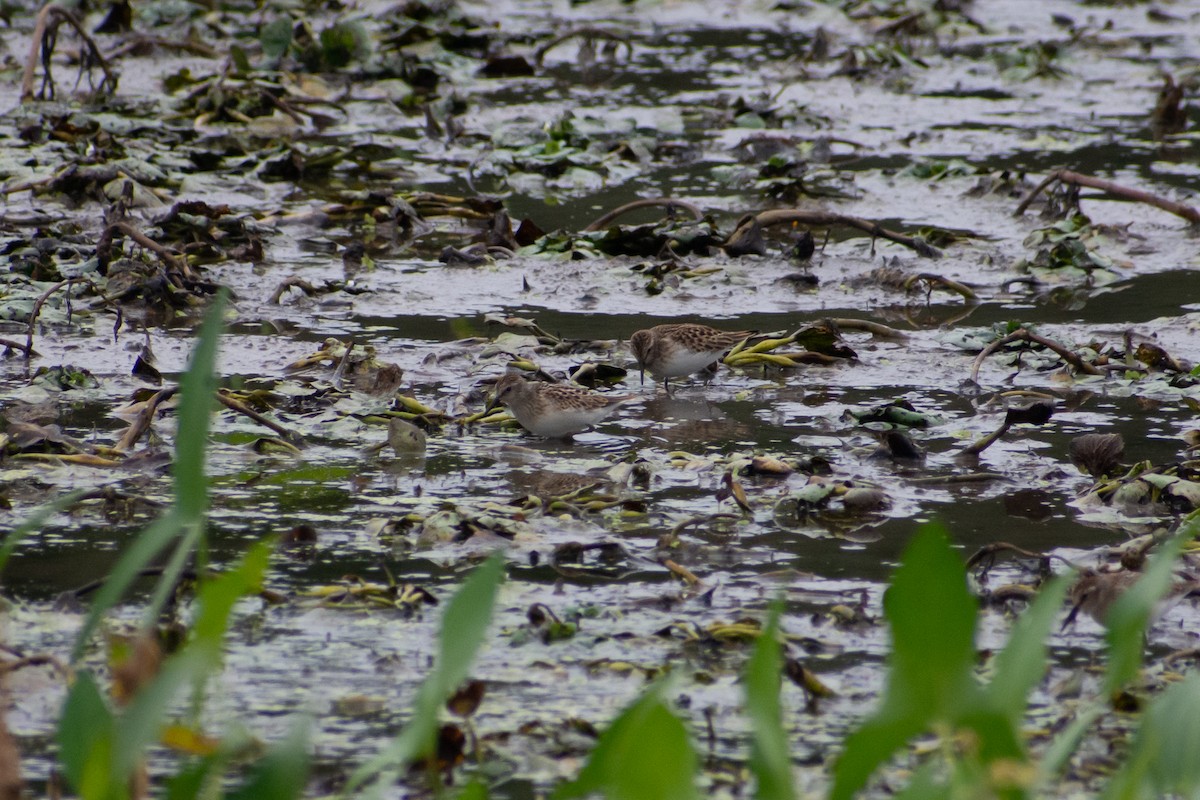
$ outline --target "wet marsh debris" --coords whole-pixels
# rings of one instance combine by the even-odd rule
[[[1194,463],[1166,464],[1164,432],[1194,427],[1193,319],[1163,310],[1179,298],[1150,284],[1188,261],[1184,224],[1140,236],[1072,217],[1030,233],[994,211],[1025,184],[1019,170],[1066,151],[1082,170],[1121,169],[1184,194],[1188,160],[1156,161],[1125,113],[1194,42],[1176,37],[1188,20],[1145,32],[1123,11],[1097,47],[1120,53],[1119,80],[1080,111],[1074,84],[998,83],[990,52],[1029,44],[1034,31],[979,36],[953,5],[865,4],[821,9],[839,18],[824,31],[794,3],[754,10],[773,25],[749,30],[659,4],[638,5],[639,19],[670,33],[624,44],[597,36],[572,65],[574,39],[551,51],[553,31],[576,31],[584,16],[609,25],[612,9],[561,4],[545,14],[405,0],[373,20],[354,8],[226,8],[219,14],[134,4],[134,24],[155,30],[154,41],[127,36],[104,55],[123,68],[121,93],[100,106],[60,109],[28,102],[10,123],[1,254],[12,259],[10,338],[20,342],[35,297],[68,276],[90,275],[97,286],[61,285],[37,313],[36,349],[92,371],[62,369],[21,384],[19,360],[6,359],[13,397],[52,389],[54,411],[4,433],[46,463],[5,461],[14,477],[0,504],[19,506],[70,481],[121,481],[131,497],[89,502],[50,530],[141,519],[137,491],[162,495],[174,390],[136,389],[145,405],[112,422],[108,400],[154,377],[127,373],[144,324],[169,381],[191,332],[179,312],[220,282],[242,294],[228,380],[271,388],[223,394],[210,464],[218,505],[211,524],[235,542],[250,530],[281,530],[277,510],[326,503],[319,555],[274,577],[302,590],[334,560],[352,572],[391,547],[401,572],[441,595],[481,549],[507,549],[517,567],[504,591],[510,619],[540,600],[569,624],[582,599],[601,614],[572,640],[498,657],[494,631],[479,674],[497,677],[464,747],[449,746],[439,768],[449,769],[481,741],[491,757],[531,730],[542,731],[534,767],[488,759],[499,782],[515,771],[542,795],[595,743],[595,726],[560,719],[563,703],[599,726],[648,678],[676,666],[681,694],[712,681],[717,726],[745,647],[714,638],[647,642],[683,606],[701,625],[758,611],[774,580],[789,592],[789,619],[809,625],[794,599],[812,586],[849,579],[879,598],[879,558],[931,506],[963,524],[967,546],[1015,511],[1008,498],[1034,475],[1043,508],[1073,502],[1107,536],[1182,513],[1198,482]],[[627,391],[620,336],[636,327],[709,315],[719,327],[775,331],[730,352],[721,381],[684,390],[682,400],[566,449],[494,434],[505,414],[483,415],[480,390],[505,367]],[[1022,380],[1074,386],[1059,393],[1069,421],[1023,432],[1028,445],[991,448],[994,474],[952,460],[962,426],[1009,418],[954,381],[954,372],[1011,327],[979,335],[969,357],[939,348],[978,299],[977,318],[1002,319],[1016,301],[1028,327],[1071,319],[1053,336],[1110,379],[1068,382],[1052,349],[1014,340],[986,359],[1016,359]],[[368,624],[396,624],[395,597],[356,598],[346,589],[342,603],[363,617],[325,630],[308,597],[280,615],[251,617],[268,635],[231,641],[231,655],[279,672],[279,684],[379,682],[370,659],[308,659],[304,654],[384,646],[393,665],[426,650],[427,625],[381,640]],[[834,648],[806,665],[849,681],[845,701],[820,704],[835,733],[871,691],[884,634],[861,621],[875,605],[820,609]],[[873,242],[897,269],[897,284],[862,284],[872,224],[956,256],[948,267]],[[806,734],[799,691],[787,685],[781,699],[796,771],[819,784],[825,750]],[[735,794],[746,789],[741,730],[715,730],[706,779]],[[1099,442],[1082,479],[1066,463],[1072,428],[1105,431],[1120,424],[1141,467]],[[796,221],[770,225],[741,209],[786,211],[796,201],[855,214],[866,227]],[[168,67],[185,54],[130,49],[211,35],[217,61]],[[304,374],[269,377],[311,335],[339,337]],[[119,220],[163,247],[161,252],[114,227],[105,281],[90,271],[96,237]],[[1170,317],[1157,340],[1118,339],[1134,307]],[[393,727],[378,716],[351,732],[345,763],[354,763]],[[377,397],[354,389],[368,340],[408,369],[366,367]],[[303,457],[231,403],[313,438]],[[838,413],[905,396],[914,404],[854,426]],[[988,290],[1027,267],[1041,291],[1000,299]],[[1021,529],[1052,553],[1068,518]],[[251,714],[260,710],[259,674],[230,686]],[[820,277],[804,295],[776,283],[785,269]],[[60,99],[71,28],[64,22],[53,64]],[[1027,599],[1025,563],[1018,582],[991,593],[1013,607]],[[767,577],[761,569],[794,556],[811,574]],[[589,691],[563,693],[557,676],[589,670]],[[868,308],[881,322],[821,318],[838,308]],[[557,728],[507,714],[514,695]],[[116,200],[136,210],[98,225],[98,208]],[[830,52],[861,79],[828,81]],[[843,87],[863,98],[839,115],[831,102]],[[596,222],[597,215],[630,199],[641,211]],[[359,535],[388,506],[388,536]],[[1031,48],[1006,81],[1041,69]],[[831,133],[808,142],[774,141],[797,129]],[[408,694],[417,673],[402,668],[391,691]],[[319,720],[318,750],[344,733]],[[35,10],[14,12],[16,34],[32,29]],[[990,152],[987,172],[952,154]],[[63,465],[62,456],[89,460],[111,473]],[[790,658],[789,678],[822,695]],[[1069,44],[1071,56],[1093,54],[1084,37]],[[807,200],[829,189],[854,189],[833,200]],[[981,107],[1004,124],[974,126]],[[978,646],[992,647],[998,624],[987,625]],[[1059,107],[1050,124],[1026,110]],[[168,313],[135,318],[143,301]],[[1108,255],[1121,244],[1136,271]],[[1096,646],[1080,636],[1067,659]],[[952,242],[945,230],[987,232]],[[931,157],[910,170],[905,152]],[[689,574],[717,591],[689,589]],[[334,304],[301,297],[337,292]],[[1002,13],[981,6],[989,28]],[[579,648],[607,651],[585,663]]]
[[[1150,116],[1151,127],[1157,139],[1183,132],[1186,128],[1188,120],[1188,109],[1185,103],[1186,92],[1189,87],[1194,91],[1196,82],[1195,76],[1178,84],[1170,73],[1164,73],[1162,86]]]
[[[827,319],[803,326],[790,334],[779,336],[752,336],[743,340],[734,346],[720,362],[730,367],[741,368],[756,366],[792,369],[805,365],[827,366],[857,359],[857,353],[841,338],[836,322]],[[802,346],[804,350],[787,350],[783,349],[795,344]]]
[[[85,45],[85,51],[80,60],[79,80],[86,74],[91,83],[93,68],[99,68],[103,76],[99,84],[91,86],[95,94],[111,94],[117,90],[118,76],[100,50],[95,41],[72,11],[54,2],[47,2],[38,13],[28,55],[25,62],[21,85],[21,103],[36,100],[52,100],[55,96],[55,85],[52,72],[52,63],[60,28],[65,24],[72,29]],[[36,68],[40,61],[43,70],[42,83],[35,98]]]
[[[1056,408],[1055,402],[1050,400],[1040,400],[1026,406],[1011,407],[1006,411],[1005,418],[997,430],[963,449],[960,455],[977,456],[1005,435],[1014,424],[1025,424],[1039,426],[1046,424],[1050,419]]]
[[[348,115],[339,95],[345,94],[316,77],[261,70],[243,72],[223,69],[218,73],[196,79],[189,71],[165,79],[166,88],[172,93],[187,89],[176,102],[177,113],[192,116],[193,127],[198,130],[241,132],[264,139],[275,139],[281,134],[296,133],[305,129],[321,130],[337,122],[338,118],[317,111],[314,107],[326,107],[337,111],[342,119]]]
[[[347,284],[341,281],[331,280],[318,287],[306,280],[295,276],[290,276],[279,283],[266,302],[271,305],[280,305],[284,296],[290,289],[297,289],[306,297],[316,297],[346,290]]]
[[[36,352],[33,348],[34,336],[41,310],[52,296],[61,290],[65,290],[65,298],[64,303],[66,315],[66,323],[70,325],[72,313],[71,287],[77,283],[88,286],[94,291],[98,291],[95,283],[88,277],[74,277],[65,279],[54,284],[36,298],[28,320],[26,334],[26,341],[24,345],[8,345],[22,351],[24,359],[27,365]]]
[[[1014,216],[1021,216],[1038,195],[1056,182],[1077,189],[1081,187],[1098,189],[1111,196],[1156,207],[1180,217],[1193,224],[1200,224],[1200,211],[1194,208],[1158,195],[1124,186],[1107,180],[1065,169],[1060,169],[1052,172],[1040,183],[1031,190],[1014,211]]]
[[[1195,462],[1157,465],[1144,461],[1130,466],[1123,474],[1099,477],[1094,485],[1075,502],[1083,510],[1108,506],[1119,513],[1137,516],[1191,514],[1200,508],[1200,471]]]
[[[591,58],[595,57],[595,41],[606,41],[605,53],[614,60],[623,46],[627,60],[633,57],[633,45],[630,37],[617,32],[593,26],[582,26],[556,35],[549,41],[539,46],[533,54],[533,64],[541,68],[548,53],[560,45],[573,39],[582,39],[581,50],[585,55],[581,57],[581,61],[588,60],[587,53],[591,53]],[[581,66],[588,65],[584,62]]]
[[[299,597],[315,601],[322,607],[361,611],[383,608],[394,608],[408,615],[418,615],[424,606],[437,606],[440,602],[432,592],[418,584],[390,582],[383,584],[368,581],[358,576],[345,576],[339,584],[310,587],[299,592]]]

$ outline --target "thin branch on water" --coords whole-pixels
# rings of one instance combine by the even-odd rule
[[[625,46],[627,58],[632,56],[632,44],[629,38],[623,35],[599,28],[589,26],[573,29],[559,35],[537,49],[534,54],[534,62],[537,66],[541,65],[547,53],[552,49],[573,38],[600,39],[605,39]]]
[[[606,213],[584,228],[584,232],[596,232],[604,229],[618,218],[631,211],[649,207],[666,207],[668,214],[673,213],[673,209],[681,209],[687,212],[696,220],[703,218],[703,211],[697,206],[689,202],[667,197],[657,197],[637,200],[618,207]]]
[[[1054,352],[1078,371],[1090,375],[1100,375],[1104,372],[1063,345],[1055,341],[1033,333],[1024,328],[1020,328],[1012,333],[987,345],[979,354],[974,361],[971,374],[971,380],[975,382],[983,362],[986,358],[1007,344],[1018,341],[1024,341],[1034,344],[1039,344]]]
[[[45,303],[51,296],[64,287],[68,287],[68,305],[70,301],[69,294],[69,287],[75,283],[86,283],[97,289],[90,279],[85,277],[72,277],[58,282],[45,291],[35,302],[28,321],[26,342],[24,346],[15,345],[24,352],[24,358],[27,362],[35,352],[32,347],[36,322]]]
[[[1183,218],[1194,224],[1200,223],[1200,211],[1194,208],[1151,193],[1124,186],[1103,179],[1063,169],[1052,172],[1023,199],[1014,212],[1014,216],[1021,216],[1037,196],[1055,182],[1060,182],[1070,185],[1098,189],[1110,195],[1135,202],[1151,205]]]
[[[116,233],[122,234],[156,255],[171,268],[186,273],[188,269],[186,261],[183,257],[161,244],[155,241],[127,221],[118,221],[107,226],[100,237],[100,242],[97,247],[98,252],[106,244],[111,244]]]
[[[268,428],[289,442],[297,442],[302,440],[301,436],[278,423],[251,409],[237,399],[230,396],[221,390],[217,390],[217,400],[227,408],[248,417],[257,423]]]
[[[40,353],[32,349],[29,343],[23,344],[7,338],[0,338],[0,346],[10,349],[22,351],[25,355],[25,358],[28,359],[34,356],[40,356]]]
[[[924,282],[932,288],[939,285],[962,296],[965,300],[978,302],[978,295],[969,287],[955,280],[931,273],[921,273],[908,277],[903,284],[906,291],[911,290],[913,286],[919,282]]]
[[[873,237],[885,239],[912,249],[920,255],[931,258],[940,257],[940,251],[918,237],[913,237],[887,229],[872,221],[833,212],[793,209],[776,209],[758,213],[753,219],[764,228],[778,225],[795,223],[811,226],[845,226],[864,231]]]
[[[154,415],[161,403],[173,396],[179,391],[178,385],[159,390],[147,400],[143,409],[113,448],[116,452],[125,452],[134,447],[143,434],[150,428]]]

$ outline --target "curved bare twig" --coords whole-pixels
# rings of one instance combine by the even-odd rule
[[[89,52],[89,56],[100,67],[104,74],[104,78],[97,90],[102,91],[108,86],[110,91],[115,91],[117,84],[117,77],[100,51],[95,41],[71,11],[60,5],[50,2],[45,5],[38,14],[28,56],[25,63],[22,81],[21,103],[34,99],[34,85],[37,63],[41,54],[45,69],[44,82],[53,94],[53,83],[49,70],[50,53],[43,52],[47,36],[52,36],[59,25],[65,22],[71,26],[84,42]]]
[[[534,54],[534,63],[540,67],[545,56],[549,51],[560,44],[573,38],[606,39],[625,46],[627,58],[632,56],[632,44],[628,37],[599,28],[589,26],[570,30],[558,36],[538,48]]]
[[[753,219],[764,228],[782,224],[796,223],[813,226],[833,226],[840,225],[859,229],[875,237],[882,238],[913,249],[920,255],[931,258],[938,258],[941,252],[918,237],[912,237],[884,228],[872,221],[833,212],[793,209],[776,209],[758,213]]]
[[[1052,172],[1025,197],[1014,212],[1014,216],[1022,215],[1035,198],[1051,184],[1057,181],[1072,185],[1097,189],[1117,197],[1154,206],[1183,218],[1194,224],[1200,224],[1200,211],[1194,208],[1154,194],[1130,188],[1102,179],[1063,169]]]
[[[596,232],[602,230],[618,218],[631,211],[642,208],[663,206],[667,209],[668,213],[677,208],[685,211],[698,220],[704,216],[703,211],[697,206],[689,202],[667,197],[656,197],[636,200],[613,209],[603,215],[584,228],[584,232]]]
[[[1039,344],[1053,351],[1078,371],[1090,375],[1100,375],[1104,372],[1061,344],[1045,337],[1033,333],[1024,328],[1020,328],[1012,333],[991,343],[980,352],[974,361],[971,374],[971,380],[975,382],[984,359],[1005,345],[1017,341],[1025,341],[1030,343]]]

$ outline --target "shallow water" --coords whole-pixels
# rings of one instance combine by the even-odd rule
[[[1185,221],[1151,207],[1084,196],[1107,270],[1041,272],[1028,284],[1026,237],[1056,220],[1011,212],[1046,170],[1061,166],[1193,203],[1196,153],[1191,134],[1154,141],[1148,123],[1163,72],[1183,73],[1198,57],[1200,14],[1163,24],[1140,6],[990,2],[970,9],[983,32],[951,18],[930,34],[896,40],[872,35],[884,20],[852,19],[834,4],[781,12],[766,5],[599,2],[463,5],[514,52],[574,24],[604,24],[633,42],[632,57],[580,67],[572,41],[552,50],[534,77],[483,79],[476,58],[430,54],[444,78],[431,113],[445,127],[451,96],[459,137],[426,137],[424,115],[385,100],[396,88],[363,75],[347,82],[334,125],[297,132],[292,144],[357,152],[331,171],[294,181],[249,171],[278,140],[199,129],[186,109],[165,124],[165,152],[128,133],[127,149],[179,176],[155,187],[170,201],[201,199],[263,224],[263,258],[215,262],[206,276],[236,293],[219,369],[225,385],[274,393],[273,417],[305,437],[302,457],[258,456],[246,444],[265,430],[226,411],[218,413],[211,451],[213,561],[228,564],[256,540],[306,522],[319,531],[315,547],[278,557],[269,581],[288,594],[351,576],[418,583],[444,599],[485,552],[504,549],[509,567],[492,634],[474,672],[489,685],[475,724],[496,758],[496,796],[520,797],[574,771],[590,741],[563,730],[568,717],[601,726],[645,686],[645,677],[608,667],[626,661],[648,672],[671,667],[678,710],[700,732],[707,709],[720,721],[714,757],[745,758],[738,680],[744,645],[702,646],[655,634],[673,623],[759,618],[776,591],[788,598],[787,632],[821,643],[806,663],[841,693],[810,717],[795,686],[784,689],[799,781],[820,788],[840,738],[873,705],[888,647],[879,597],[910,535],[922,521],[941,519],[965,555],[995,540],[1085,561],[1136,535],[1176,524],[1164,508],[1083,510],[1072,502],[1092,485],[1068,460],[1070,438],[1086,432],[1121,432],[1129,461],[1180,462],[1200,391],[1150,376],[1075,377],[1041,355],[1016,366],[989,359],[970,383],[975,352],[955,347],[955,336],[1018,320],[1061,342],[1121,344],[1127,330],[1153,339],[1177,359],[1196,362],[1196,239]],[[358,417],[387,408],[387,399],[350,392],[335,404],[317,401],[333,380],[333,362],[294,375],[285,369],[330,336],[353,339],[404,370],[403,391],[453,416],[482,408],[486,386],[508,362],[498,342],[557,376],[586,360],[633,367],[623,342],[635,330],[671,320],[783,333],[828,318],[871,319],[904,331],[904,340],[846,330],[856,361],[784,371],[721,369],[711,381],[685,381],[670,398],[632,372],[616,389],[645,399],[570,444],[538,441],[510,429],[450,424],[431,433],[423,460],[370,451],[386,430]],[[237,717],[268,740],[281,735],[300,711],[317,715],[320,778],[332,785],[397,731],[430,656],[438,615],[320,608],[297,597],[279,608],[245,601],[230,639],[226,678],[207,709],[215,729]],[[433,214],[412,238],[324,208],[360,190],[499,195],[514,222],[529,216],[544,230],[578,232],[605,211],[640,196],[669,195],[698,204],[727,233],[741,214],[785,204],[760,168],[773,155],[793,172],[799,207],[832,209],[906,232],[928,227],[966,234],[935,259],[843,229],[815,231],[819,249],[808,263],[791,257],[789,232],[772,234],[766,256],[683,255],[684,267],[713,269],[687,278],[671,272],[650,292],[644,257],[553,257],[527,250],[473,268],[439,263],[442,247],[468,245],[480,222]],[[113,443],[127,424],[110,413],[145,382],[129,370],[145,341],[169,381],[185,366],[195,314],[114,329],[113,314],[77,300],[71,319],[52,302],[43,314],[31,367],[80,364],[98,379],[90,390],[44,389],[18,357],[0,362],[1,403],[49,403],[65,431],[90,443]],[[101,577],[156,508],[89,505],[63,516],[18,552],[5,573],[5,643],[26,652],[66,653],[80,616],[52,607],[58,594]],[[891,505],[879,513],[788,517],[786,499],[807,477],[741,477],[752,512],[716,500],[722,474],[765,452],[802,464],[823,457],[837,479],[884,489]],[[9,526],[49,495],[75,486],[111,486],[139,500],[170,501],[164,471],[104,470],[6,459]],[[25,776],[43,781],[52,766],[50,741],[62,685],[30,669],[12,677],[9,725],[26,749]],[[182,106],[159,82],[187,64],[195,76],[212,75],[219,61],[161,55],[128,59],[114,111],[82,110],[105,124]],[[0,238],[7,247],[40,235],[16,220],[27,214],[76,223],[94,239],[104,205],[18,191],[7,195]],[[933,420],[910,434],[927,455],[909,462],[876,457],[877,435],[847,414],[902,399]],[[28,118],[57,110],[35,103],[5,115],[3,180],[14,183],[71,161],[72,150],[18,138]],[[1018,426],[977,459],[957,452],[999,426],[1012,389],[1053,395],[1057,411],[1046,426]],[[565,478],[582,474],[619,503],[600,511],[516,512],[511,501],[533,493],[562,496]],[[347,279],[340,251],[361,240],[376,265],[351,277],[356,290],[268,302],[276,285],[294,275],[314,285]],[[579,636],[551,644],[520,640],[527,606],[540,602],[582,621]],[[522,148],[538,145],[570,113],[578,163],[556,174]],[[880,267],[952,278],[974,288],[977,303],[943,290],[906,292],[878,278]],[[493,315],[529,318],[578,349],[554,353],[529,339],[501,341]],[[1084,621],[1054,641],[1063,674],[1101,648],[1099,627]],[[1000,63],[1047,40],[1057,43],[1059,76],[1025,79]],[[624,552],[611,562],[553,565],[553,549],[571,543],[617,542]],[[1195,615],[1186,605],[1157,634],[1160,649],[1187,645]],[[827,622],[829,608],[862,601],[874,624],[849,628]],[[1000,643],[1011,617],[991,609],[983,617],[980,648]],[[711,595],[684,587],[659,562],[667,554],[699,576]],[[971,192],[1003,172],[1031,174],[1018,191]],[[378,714],[339,714],[338,700],[360,694],[381,701]],[[676,549],[660,551],[659,538],[683,522],[721,512],[737,516],[683,526]],[[931,181],[908,168],[956,159],[963,169]],[[18,15],[3,37],[20,54],[32,20]],[[167,452],[175,421],[163,418],[147,446]],[[464,536],[458,518],[517,521]],[[387,4],[363,4],[350,13],[386,19]],[[992,576],[992,584],[1029,577],[1011,564]],[[12,316],[0,335],[21,340],[25,318]],[[91,270],[85,254],[57,265],[65,273]],[[387,537],[377,531],[409,514],[414,524]],[[1075,19],[1075,35],[1050,23],[1052,13]],[[833,55],[810,58],[819,29]],[[16,298],[31,290],[16,272],[7,277]],[[871,61],[916,54],[927,66]],[[927,482],[989,472],[978,482]],[[613,466],[640,464],[642,480]],[[839,75],[851,50],[860,67]],[[655,220],[651,210],[621,222]]]

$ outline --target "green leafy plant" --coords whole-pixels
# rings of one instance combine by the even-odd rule
[[[503,557],[498,554],[491,557],[471,575],[448,603],[441,624],[440,647],[434,667],[418,691],[408,724],[384,750],[357,770],[349,780],[343,794],[348,797],[371,782],[367,793],[377,795],[406,768],[418,760],[431,756],[436,749],[439,711],[451,694],[467,677],[472,663],[490,623],[496,594],[503,572]]]
[[[150,560],[174,545],[146,611],[142,635],[151,643],[160,611],[175,588],[187,562],[195,554],[201,582],[196,603],[197,610],[186,644],[157,666],[157,645],[152,645],[143,677],[129,686],[129,694],[116,709],[110,705],[90,670],[80,668],[66,699],[57,732],[60,757],[68,782],[83,800],[114,800],[141,795],[146,788],[138,785],[146,749],[161,738],[175,701],[190,687],[199,694],[207,679],[221,669],[223,641],[236,600],[258,590],[270,559],[271,543],[255,545],[237,565],[218,576],[205,578],[205,535],[208,500],[205,454],[215,387],[214,365],[225,299],[221,293],[207,315],[182,383],[174,469],[174,502],[166,515],[146,529],[124,553],[99,593],[76,641],[74,659],[78,664],[104,614],[121,599]],[[243,786],[230,796],[286,800],[302,793],[307,775],[307,724],[300,724],[289,738],[269,749],[253,766]],[[172,799],[218,793],[224,773],[245,742],[236,737],[220,741],[168,782]],[[1,562],[30,525],[39,524],[52,507],[45,507],[7,538]]]
[[[1036,763],[1024,747],[1021,726],[1030,693],[1041,679],[1048,663],[1045,641],[1066,594],[1067,576],[1050,580],[1015,626],[1005,648],[995,657],[992,680],[983,683],[975,674],[975,601],[968,595],[964,568],[936,526],[926,526],[911,542],[883,603],[893,634],[893,653],[884,696],[879,710],[848,738],[835,770],[832,798],[849,798],[866,784],[874,770],[919,734],[936,734],[942,758],[930,760],[916,772],[905,796],[992,796],[1017,798],[1032,796],[1058,774],[1090,725],[1108,708],[1109,698],[1136,675],[1142,660],[1143,635],[1157,601],[1170,585],[1172,566],[1183,541],[1196,533],[1190,525],[1162,547],[1145,574],[1114,606],[1108,617],[1110,651],[1103,696],[1084,708]],[[1169,766],[1153,752],[1158,735],[1200,737],[1200,722],[1182,724],[1179,716],[1163,708],[1149,717],[1123,773],[1131,792],[1112,796],[1142,797],[1146,787],[1180,787],[1191,779],[1191,770]]]
[[[757,781],[756,797],[760,800],[793,800],[796,796],[792,775],[788,739],[783,724],[780,702],[781,668],[783,653],[779,638],[782,601],[778,600],[772,604],[766,625],[757,640],[743,676],[746,713],[751,723],[751,750],[750,767]]]
[[[685,725],[671,710],[663,696],[663,686],[661,682],[652,687],[618,716],[601,736],[578,777],[573,781],[559,787],[552,796],[553,800],[565,800],[599,794],[613,800],[692,800],[698,796],[695,783],[698,761]]]

